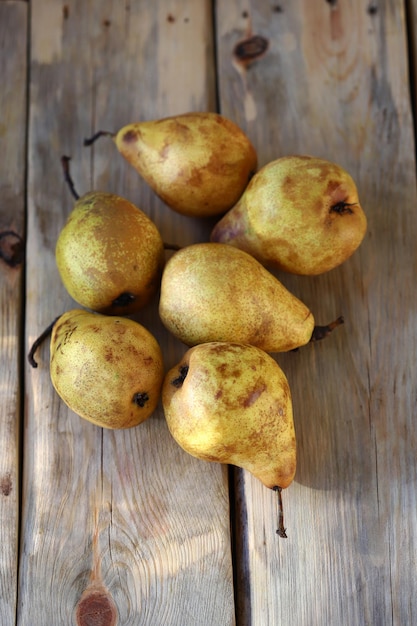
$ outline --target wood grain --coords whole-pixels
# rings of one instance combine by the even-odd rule
[[[0,237],[2,256],[0,260],[1,389],[0,422],[0,624],[25,626],[85,623],[91,610],[106,624],[248,626],[392,625],[417,624],[416,562],[417,512],[416,416],[417,294],[413,288],[416,271],[416,166],[411,97],[415,103],[417,1],[321,0],[217,0],[95,1],[0,0]],[[98,129],[116,130],[127,123],[193,110],[214,110],[218,108],[245,129],[258,150],[260,165],[287,153],[312,153],[340,163],[354,176],[368,220],[368,233],[360,249],[343,266],[315,279],[275,274],[311,308],[319,324],[344,314],[346,324],[325,341],[276,358],[289,378],[293,395],[298,447],[297,479],[283,494],[287,540],[277,538],[277,496],[243,471],[233,470],[234,482],[229,494],[228,468],[197,461],[181,451],[168,434],[161,408],[146,423],[127,431],[105,431],[85,422],[65,407],[53,390],[48,375],[48,341],[37,352],[37,369],[21,365],[33,340],[54,317],[75,304],[65,292],[55,267],[54,242],[74,203],[62,176],[60,156],[68,153],[75,185],[81,194],[94,188],[127,196],[153,218],[166,242],[181,245],[206,240],[213,222],[176,215],[162,203],[105,138],[86,149],[82,140]],[[163,329],[155,302],[134,318],[151,329],[163,347],[167,370],[186,350]],[[25,265],[21,243],[27,240]]]
[[[182,452],[169,435],[161,409],[140,427],[126,431],[104,431],[82,420],[65,407],[51,387],[48,368],[48,347],[44,344],[38,354],[39,368],[27,372],[27,423],[24,451],[23,546],[21,559],[19,625],[83,623],[90,606],[83,596],[95,575],[104,591],[97,609],[109,617],[116,606],[118,623],[125,625],[186,624],[232,625],[235,621],[230,540],[227,470],[219,465],[201,463]],[[83,147],[83,138],[100,128],[116,129],[129,122],[172,114],[188,109],[211,109],[215,100],[211,11],[209,2],[152,2],[69,2],[64,6],[51,0],[33,0],[32,13],[28,209],[29,244],[28,249],[27,331],[28,343],[59,313],[75,305],[64,291],[55,267],[54,252],[56,237],[73,204],[64,183],[59,161],[62,154],[71,156],[72,177],[80,194],[93,189],[112,191],[131,199],[154,219],[166,239],[181,245],[205,234],[206,225],[196,224],[177,216],[160,202],[118,153],[112,142],[103,140],[90,148]],[[169,337],[159,322],[155,303],[135,318],[149,328],[161,342],[167,367],[180,359],[185,347]]]
[[[15,620],[17,593],[20,482],[20,452],[19,447],[22,405],[21,398],[23,387],[21,373],[23,313],[23,300],[25,220],[25,149],[26,127],[26,86],[27,6],[21,3],[0,3],[0,135],[0,151],[3,156],[0,179],[0,327],[0,361],[1,365],[0,410],[0,624],[13,624]],[[15,33],[19,33],[18,41]]]
[[[263,163],[289,153],[311,153],[341,163],[356,180],[369,222],[368,234],[359,251],[341,267],[314,279],[279,276],[311,308],[320,324],[342,313],[347,324],[323,343],[277,358],[289,377],[293,393],[298,441],[298,469],[295,482],[283,495],[289,539],[279,542],[274,533],[275,499],[247,474],[238,475],[240,545],[238,623],[259,625],[366,624],[410,624],[416,622],[416,473],[415,452],[417,443],[414,425],[416,417],[416,294],[415,289],[416,186],[412,119],[409,95],[405,17],[401,3],[353,1],[349,2],[237,2],[217,2],[219,89],[221,111],[238,121],[249,132]],[[235,56],[236,44],[255,36],[268,43],[266,52],[248,64]]]

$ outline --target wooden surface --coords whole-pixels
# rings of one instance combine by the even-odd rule
[[[19,540],[21,456],[19,442],[24,407],[22,402],[24,390],[23,382],[24,322],[24,266],[23,262],[25,227],[25,174],[27,65],[26,60],[27,6],[23,3],[10,3],[0,2],[0,152],[4,155],[0,169],[0,282],[0,324],[1,328],[0,347],[0,566],[0,624],[14,624],[17,599],[17,573],[19,553]]]
[[[103,1],[0,0],[0,244],[1,309],[0,498],[0,624],[21,626],[85,624],[89,608],[81,599],[88,588],[102,594],[100,607],[120,625],[237,626],[411,625],[417,623],[417,501],[416,373],[417,342],[416,169],[412,110],[416,61],[415,29],[417,17],[416,4],[381,0],[284,0],[280,1],[207,0]],[[213,222],[182,217],[169,211],[105,139],[88,149],[82,139],[98,129],[115,130],[127,123],[191,110],[218,110],[241,125],[255,144],[261,165],[286,153],[310,153],[339,162],[355,177],[370,227],[360,250],[341,267],[316,278],[277,276],[312,309],[319,324],[343,314],[346,322],[328,341],[275,357],[288,375],[293,396],[298,449],[297,480],[283,493],[288,540],[276,537],[276,497],[245,472],[198,461],[183,453],[168,434],[162,411],[130,431],[104,431],[75,416],[56,396],[49,379],[47,342],[38,353],[39,368],[30,369],[25,358],[32,341],[55,316],[74,305],[60,282],[54,259],[55,240],[74,203],[62,178],[60,155],[70,154],[73,179],[80,194],[94,188],[125,195],[153,218],[166,241],[180,245],[206,240]],[[167,368],[176,363],[186,349],[161,327],[155,303],[134,318],[150,328],[162,345]],[[264,52],[250,62],[234,53],[237,44],[254,36],[251,44],[237,49]],[[27,241],[25,262],[21,257],[23,239]]]

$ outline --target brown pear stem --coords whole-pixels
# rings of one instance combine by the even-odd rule
[[[90,146],[100,137],[105,136],[109,136],[114,137],[115,133],[108,131],[99,130],[90,137],[84,139],[83,144],[85,146]]]
[[[34,341],[28,354],[28,360],[30,364],[33,368],[37,368],[38,364],[35,359],[34,356],[37,350],[40,346],[51,333],[54,326],[60,316],[56,317]]]
[[[65,180],[68,185],[71,192],[75,200],[78,200],[80,197],[77,191],[76,191],[74,183],[70,173],[70,168],[69,164],[71,159],[71,157],[63,155],[61,159],[64,175]],[[163,243],[165,251],[166,250],[180,251],[181,246],[165,242]],[[111,134],[104,131],[98,131],[100,132],[95,134],[98,136],[101,134]],[[89,139],[84,141],[90,141]],[[93,140],[93,138],[90,139]]]
[[[344,323],[344,318],[341,316],[332,322],[324,326],[315,326],[311,337],[310,342],[321,340],[328,336],[334,329]]]
[[[70,169],[69,164],[71,157],[65,155],[61,157],[61,162],[63,169],[65,182],[66,182],[75,200],[78,200],[80,197],[78,193],[75,188],[72,178],[70,174]]]
[[[284,526],[283,501],[282,503],[282,488],[277,486],[273,487],[273,489],[277,494],[278,516],[278,527],[276,533],[282,538],[287,538],[286,530]]]

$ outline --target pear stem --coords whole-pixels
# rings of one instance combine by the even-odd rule
[[[62,156],[61,161],[63,169],[65,182],[67,183],[72,194],[75,200],[79,200],[80,196],[76,190],[73,180],[70,173],[70,168],[69,164],[72,157],[66,156]],[[164,242],[164,250],[170,250],[177,251],[181,249],[181,246]],[[98,131],[100,132],[95,134],[99,137],[99,133],[104,134],[111,134],[104,131]],[[84,141],[90,141],[89,139]]]
[[[273,487],[273,489],[277,494],[278,516],[278,527],[276,533],[282,538],[287,538],[286,530],[284,526],[283,501],[282,503],[282,488],[277,486]]]
[[[30,350],[28,354],[28,360],[30,364],[33,368],[37,368],[38,364],[35,359],[34,356],[37,350],[47,337],[51,334],[53,327],[59,318],[61,316],[57,316],[45,329],[33,343]]]
[[[72,178],[70,174],[70,169],[69,164],[71,157],[66,156],[62,156],[61,161],[63,169],[65,182],[66,182],[75,200],[79,200],[80,196],[76,190]]]
[[[311,337],[310,342],[321,340],[328,336],[334,329],[344,323],[344,318],[341,316],[332,322],[324,326],[315,326]]]
[[[115,132],[114,134],[113,132],[100,130],[95,133],[90,137],[84,139],[83,144],[85,146],[91,146],[99,137],[104,136],[109,136],[114,137]]]

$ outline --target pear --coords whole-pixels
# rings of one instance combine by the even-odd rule
[[[89,309],[102,313],[118,315],[132,314],[145,306],[158,290],[164,262],[164,244],[158,229],[152,220],[142,211],[128,200],[115,194],[99,191],[91,191],[80,197],[75,193],[77,200],[64,226],[60,232],[56,244],[56,263],[62,281],[69,294],[79,304]]]
[[[55,390],[68,407],[81,417],[99,426],[111,429],[124,429],[138,425],[151,416],[158,404],[164,375],[163,359],[160,347],[153,335],[143,326],[129,318],[103,315],[80,309],[72,309],[59,317],[52,327],[50,346],[50,377]]]
[[[293,480],[296,469],[296,443],[290,387],[285,374],[273,358],[257,347],[235,343],[211,342],[190,348],[178,364],[166,373],[162,389],[162,403],[168,427],[174,439],[188,453],[202,460],[235,465],[249,471],[267,487],[278,491],[289,486]]]
[[[293,155],[283,157],[268,163],[255,174],[238,202],[213,228],[210,239],[214,242],[226,243],[247,251],[264,264],[295,274],[306,275],[316,275],[329,271],[346,261],[360,245],[366,233],[367,221],[359,201],[357,187],[350,174],[337,164],[313,156]]]
[[[190,112],[157,120],[137,122],[126,125],[115,134],[101,131],[83,142],[88,146],[100,135],[112,135],[119,151],[164,202],[172,209],[182,214],[200,217],[218,215],[227,211],[237,202],[257,167],[257,157],[255,149],[247,136],[235,123],[221,115],[209,112]]]
[[[189,346],[212,341],[233,341],[255,345],[267,352],[279,352],[293,350],[318,337],[319,330],[327,327],[316,327],[313,315],[307,306],[284,287],[279,280],[251,255],[237,248],[226,244],[205,242],[190,245],[178,251],[167,261],[162,275],[159,308],[160,318],[167,329],[176,337]]]

